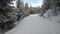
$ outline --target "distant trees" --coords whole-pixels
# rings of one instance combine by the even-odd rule
[[[38,7],[34,7],[30,6],[29,9],[30,14],[36,14],[40,13],[40,9],[42,8]]]
[[[25,3],[25,9],[28,9],[28,3]]]
[[[18,9],[21,3],[21,0],[16,0],[17,7]]]
[[[28,16],[30,14],[29,11],[28,3],[25,3],[25,8],[24,8],[26,16]]]

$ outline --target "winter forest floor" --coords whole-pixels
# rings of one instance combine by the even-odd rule
[[[6,34],[60,34],[60,20],[59,22],[60,18],[60,14],[58,17],[53,16],[55,17],[51,17],[51,21],[49,18],[44,18],[40,16],[38,15],[40,14],[34,14],[33,16],[33,14],[25,18],[21,21],[19,22],[17,26],[13,29],[5,33]]]

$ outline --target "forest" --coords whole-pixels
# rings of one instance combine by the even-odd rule
[[[43,4],[42,7],[31,7],[33,6],[28,7],[28,3],[25,3],[25,5],[23,0],[0,0],[0,30],[3,34],[4,33],[12,29],[16,26],[15,22],[23,20],[24,18],[32,14],[40,14],[38,15],[44,17],[42,18],[47,18],[60,15],[60,0],[43,0]],[[11,3],[14,1],[16,1],[16,7],[10,5],[14,4],[15,3]],[[47,16],[46,17],[46,15],[47,15]]]

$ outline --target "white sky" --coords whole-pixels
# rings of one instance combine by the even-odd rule
[[[27,2],[29,6],[32,5],[32,7],[38,7],[39,6],[40,8],[43,3],[43,0],[24,0],[24,4],[25,3]]]
[[[43,0],[23,0],[25,4],[27,1],[28,5],[29,7],[31,5],[33,7],[41,7],[43,3]],[[14,0],[14,6],[16,6],[16,2]]]

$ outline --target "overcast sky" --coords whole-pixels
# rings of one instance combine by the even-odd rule
[[[25,2],[23,3],[28,3],[29,7],[31,5],[33,7],[41,7],[42,3],[43,5],[43,0],[22,0]],[[16,2],[14,0],[14,6],[16,6]]]
[[[24,3],[28,2],[27,3],[30,5],[28,6],[33,5],[31,6],[36,7],[40,6],[40,8],[43,3],[43,0],[24,0]]]

